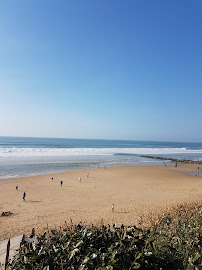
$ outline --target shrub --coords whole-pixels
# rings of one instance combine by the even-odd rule
[[[66,269],[75,269],[102,270],[106,269],[110,270],[127,269],[160,269],[164,270],[187,269],[199,269],[202,262],[201,257],[201,237],[200,233],[201,219],[201,204],[196,204],[191,207],[184,205],[177,208],[164,215],[156,224],[152,224],[149,229],[143,229],[135,227],[126,227],[122,226],[118,228],[114,225],[103,226],[99,227],[78,225],[74,226],[66,226],[63,231],[52,230],[50,234],[46,233],[38,237],[37,243],[32,243],[22,246],[21,250],[14,258],[11,264],[11,269],[32,269],[36,270],[41,269],[45,270]]]

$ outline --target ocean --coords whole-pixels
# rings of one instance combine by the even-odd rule
[[[168,142],[140,141],[116,140],[74,139],[50,138],[37,138],[15,137],[0,137],[0,179],[11,178],[44,174],[48,174],[67,171],[71,170],[92,169],[105,166],[143,165],[149,166],[156,165],[163,165],[164,160],[158,160],[140,157],[143,155],[148,155],[184,159],[189,159],[202,161],[202,143]],[[166,161],[167,165],[172,165],[172,162]]]

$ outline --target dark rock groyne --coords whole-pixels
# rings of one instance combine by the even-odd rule
[[[167,158],[156,156],[148,156],[142,155],[144,156],[139,156],[141,157],[155,159],[162,160],[166,160],[171,161],[176,163],[180,163],[187,164],[187,163],[194,164],[202,164],[202,161],[197,161],[191,160],[181,159]]]

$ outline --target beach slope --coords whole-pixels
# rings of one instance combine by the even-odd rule
[[[47,226],[52,228],[64,225],[65,221],[69,223],[71,219],[73,223],[77,223],[81,221],[88,224],[91,223],[98,225],[102,222],[111,224],[115,223],[129,225],[137,225],[141,221],[145,222],[149,214],[154,213],[161,212],[172,205],[188,201],[201,200],[202,190],[202,177],[189,175],[188,172],[197,172],[197,165],[186,164],[184,165],[179,165],[178,168],[171,167],[149,166],[135,166],[121,167],[99,168],[88,171],[72,171],[51,175],[44,175],[12,179],[4,179],[0,180],[0,212],[9,211],[13,214],[9,216],[0,217],[0,240],[21,234],[29,234],[34,226],[38,233],[43,231]],[[26,192],[26,200],[23,202],[23,193]],[[112,204],[114,204],[114,212],[112,212]],[[61,181],[63,181],[63,185],[61,187]],[[78,181],[81,176],[81,182]],[[18,185],[18,191],[15,189]]]

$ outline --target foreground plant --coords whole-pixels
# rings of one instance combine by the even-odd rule
[[[160,219],[158,223],[151,226],[151,231],[150,235],[154,237],[154,243],[157,249],[161,251],[161,255],[162,253],[167,252],[171,249],[175,250],[175,257],[180,258],[183,262],[184,269],[202,269],[202,237],[201,233],[202,221],[202,205],[199,203],[193,203],[191,204],[185,204],[175,207],[168,212]]]
[[[188,211],[184,208],[172,215],[165,215],[158,223],[151,226],[150,230],[146,229],[140,229],[136,227],[126,227],[122,226],[118,228],[114,225],[112,228],[109,226],[103,226],[100,228],[92,226],[84,226],[80,225],[67,227],[62,231],[52,230],[50,234],[45,233],[38,238],[38,242],[23,246],[20,252],[14,257],[10,269],[41,269],[45,270],[60,269],[87,269],[91,270],[112,269],[116,270],[120,269],[167,269],[171,270],[180,269],[199,269],[202,262],[201,257],[201,239],[200,230],[201,222],[200,207],[192,211]]]

